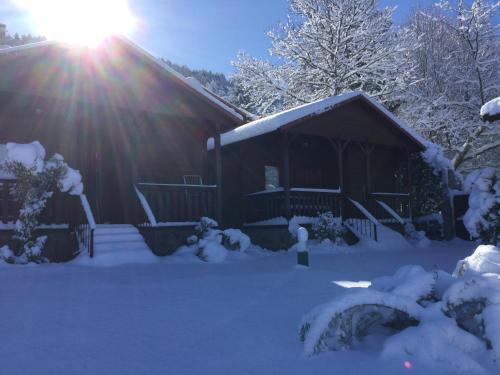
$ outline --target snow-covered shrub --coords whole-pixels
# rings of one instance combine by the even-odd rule
[[[198,249],[196,253],[199,258],[208,262],[220,262],[224,261],[228,254],[228,250],[245,252],[251,244],[250,238],[239,230],[237,229],[231,229],[221,230],[217,229],[218,224],[215,220],[205,217],[203,217],[195,228],[197,234],[187,238],[188,245],[196,246]]]
[[[314,309],[303,318],[299,330],[299,335],[304,344],[304,354],[309,355],[316,354],[323,351],[332,350],[350,349],[355,343],[370,334],[381,330],[398,331],[410,326],[417,325],[422,308],[410,298],[389,293],[380,292],[373,289],[369,289],[346,295],[342,298]]]
[[[222,244],[227,248],[232,250],[236,250],[243,251],[247,250],[251,243],[250,238],[238,229],[234,229],[230,228],[222,231]]]
[[[472,238],[479,239],[481,243],[495,245],[500,244],[500,180],[496,175],[494,168],[486,168],[471,172],[464,181],[464,190],[469,193],[469,207],[463,218],[464,225],[470,234]]]
[[[428,366],[435,369],[435,362],[445,364],[447,368],[453,369],[453,373],[460,374],[487,374],[475,358],[481,358],[484,351],[484,343],[473,335],[460,329],[453,320],[442,315],[438,310],[434,316],[426,311],[426,316],[418,326],[408,328],[388,338],[384,343],[381,355],[384,359],[401,361],[409,364],[418,363],[419,367]]]
[[[12,264],[16,263],[16,257],[13,251],[6,245],[0,247],[0,261],[4,261],[4,262]]]
[[[411,169],[411,179],[412,183],[411,190],[412,208],[414,217],[425,219],[437,214],[441,212],[444,199],[446,195],[445,173],[447,173],[446,167],[449,163],[440,150],[435,145],[427,148],[423,153],[410,155]],[[426,233],[433,239],[442,239],[443,224],[442,220],[437,221],[431,220],[422,220],[421,223],[417,223],[419,228],[425,229]]]
[[[14,176],[16,181],[10,192],[16,202],[22,204],[15,226],[15,234],[14,239],[20,242],[22,251],[18,258],[21,262],[41,262],[45,261],[42,255],[43,246],[46,240],[45,236],[36,238],[34,232],[38,224],[38,218],[56,189],[71,194],[77,195],[82,193],[83,187],[80,173],[68,166],[61,155],[57,154],[45,161],[45,150],[39,142],[35,141],[29,144],[23,144],[7,143],[7,157],[1,166],[2,170]]]
[[[196,234],[198,238],[204,238],[209,232],[218,227],[218,223],[214,220],[210,218],[206,217],[202,217],[199,222],[196,226],[195,228]]]
[[[331,240],[334,244],[342,244],[343,240],[346,230],[340,218],[334,216],[332,212],[325,212],[323,213],[319,213],[317,218],[313,221],[311,229],[313,234],[314,238],[322,240],[327,239]]]
[[[200,240],[198,244],[199,250],[197,254],[198,257],[203,260],[210,263],[219,263],[224,261],[227,257],[228,251],[217,239],[207,239],[205,240]]]
[[[471,333],[487,342],[488,346],[491,347],[491,343],[485,332],[484,319],[482,314],[486,307],[492,305],[500,305],[500,275],[490,273],[465,276],[452,284],[443,297],[442,301],[443,305],[442,310],[446,315],[455,319],[459,327]],[[498,318],[500,324],[500,315]]]
[[[426,247],[430,245],[430,241],[427,237],[425,231],[420,231],[415,228],[414,224],[410,222],[406,222],[404,228],[404,234],[406,238],[406,239],[419,246]]]
[[[418,266],[407,266],[400,268],[393,276],[376,278],[368,289],[353,290],[332,302],[315,308],[302,319],[299,335],[307,355],[315,354],[325,350],[348,349],[371,333],[393,335],[385,341],[382,356],[421,360],[424,364],[435,360],[454,365],[456,357],[460,357],[461,370],[481,368],[474,359],[478,355],[490,355],[500,361],[500,279],[497,249],[491,246],[480,246],[472,256],[459,262],[453,276],[439,269],[429,272]]]
[[[374,279],[371,285],[373,289],[385,292],[393,293],[402,296],[409,297],[414,301],[424,306],[427,302],[437,300],[437,292],[435,287],[438,276],[438,274],[425,271],[421,266],[415,265],[409,265],[399,268],[393,276],[386,276]]]
[[[459,261],[454,272],[453,276],[463,276],[467,274],[476,274],[491,273],[500,274],[500,248],[490,245],[480,245],[471,256]]]

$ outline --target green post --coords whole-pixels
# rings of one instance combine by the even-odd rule
[[[303,227],[299,227],[297,231],[298,244],[297,245],[297,264],[302,266],[309,267],[309,255],[307,247],[308,234],[307,230]]]

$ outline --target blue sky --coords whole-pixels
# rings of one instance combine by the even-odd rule
[[[129,0],[130,7],[140,21],[138,28],[130,38],[157,56],[166,58],[178,63],[187,65],[193,68],[202,68],[228,74],[232,69],[230,63],[239,50],[245,50],[254,56],[265,57],[270,44],[265,32],[287,17],[288,0]],[[32,33],[36,31],[25,13],[8,0],[0,0],[0,22],[6,23],[10,32]],[[381,5],[398,6],[395,16],[396,23],[404,20],[410,9],[418,3],[431,3],[431,0],[410,1],[404,0],[380,0]],[[90,19],[89,27],[93,26]]]

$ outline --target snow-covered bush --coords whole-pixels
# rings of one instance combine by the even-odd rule
[[[479,239],[481,243],[495,245],[500,244],[500,180],[496,175],[494,168],[486,168],[471,172],[464,181],[464,190],[469,193],[469,207],[463,218],[464,225],[470,234],[472,238]]]
[[[4,261],[4,262],[12,264],[16,263],[16,257],[13,251],[6,245],[0,247],[0,261]]]
[[[421,219],[417,223],[418,227],[424,229],[426,233],[434,239],[442,239],[443,235],[443,224],[442,220],[425,220],[434,217],[441,212],[444,200],[446,196],[446,186],[445,181],[450,163],[444,156],[441,149],[436,145],[429,143],[426,150],[421,153],[410,155],[411,169],[411,179],[412,183],[411,190],[412,208],[414,217]]]
[[[340,218],[334,216],[332,212],[325,212],[323,213],[319,213],[317,218],[313,222],[311,228],[314,238],[322,240],[326,239],[330,240],[336,244],[342,244],[345,233],[346,235],[346,230]]]
[[[463,276],[467,274],[476,274],[491,273],[500,274],[500,248],[490,245],[480,245],[472,255],[458,262],[457,266],[453,274],[455,277]]]
[[[406,222],[404,228],[404,234],[406,238],[406,239],[419,246],[426,247],[430,245],[430,241],[427,237],[425,231],[420,230],[420,231],[416,229],[414,224],[410,222]]]
[[[304,343],[304,350],[307,355],[316,354],[322,351],[348,349],[371,334],[390,336],[384,343],[382,357],[399,357],[404,360],[418,360],[425,364],[437,360],[457,367],[461,371],[482,369],[475,358],[479,356],[490,355],[491,359],[500,360],[500,272],[498,249],[481,245],[472,256],[458,263],[453,276],[441,270],[425,271],[421,266],[406,266],[399,269],[394,275],[373,280],[370,288],[349,292],[332,302],[317,307],[303,317],[299,331],[299,337]]]
[[[191,245],[196,246],[198,249],[196,253],[199,258],[208,262],[220,262],[224,261],[228,254],[228,251],[239,251],[244,252],[251,244],[250,238],[238,229],[229,229],[223,230],[215,229],[218,227],[218,223],[214,220],[206,217],[200,218],[200,223],[195,227],[196,235],[188,237],[187,242]]]
[[[23,144],[7,143],[7,158],[2,164],[0,169],[15,177],[16,181],[10,192],[16,202],[22,204],[15,226],[15,234],[14,239],[21,243],[21,252],[18,256],[18,263],[39,262],[44,262],[42,251],[47,237],[35,237],[34,231],[38,225],[38,218],[56,189],[75,195],[81,194],[83,189],[80,173],[68,166],[61,155],[57,154],[45,161],[45,150],[39,142],[35,141],[29,144]]]
[[[332,350],[350,349],[356,342],[368,335],[381,329],[394,330],[398,331],[407,327],[417,325],[422,308],[410,298],[369,289],[346,295],[342,298],[314,309],[303,318],[299,330],[299,335],[304,344],[304,354],[309,355],[316,354],[323,351]]]

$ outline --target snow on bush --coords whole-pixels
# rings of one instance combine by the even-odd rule
[[[450,160],[444,156],[443,150],[440,146],[436,144],[431,142],[427,142],[426,146],[426,150],[421,153],[423,160],[433,169],[435,174],[445,173],[448,169],[452,169],[452,164]]]
[[[341,218],[334,216],[332,212],[326,212],[322,213],[319,213],[317,218],[314,219],[311,229],[313,234],[314,238],[322,240],[328,239],[332,241],[334,244],[341,245],[344,243],[343,238],[346,233],[346,229],[343,224]]]
[[[372,282],[372,288],[384,292],[390,292],[394,294],[409,297],[418,303],[436,299],[435,292],[435,287],[437,275],[431,273],[424,270],[421,266],[415,265],[409,265],[400,268],[393,276],[386,276],[375,279]]]
[[[454,272],[454,276],[463,276],[469,273],[493,273],[500,274],[500,248],[490,245],[480,245],[472,255],[458,262],[457,266]]]
[[[458,374],[481,374],[486,372],[474,357],[480,357],[484,351],[484,343],[473,335],[460,329],[453,320],[445,317],[438,312],[436,317],[424,319],[418,326],[409,328],[387,339],[384,344],[381,357],[389,360],[398,359],[402,361],[406,361],[411,364],[416,363],[429,366],[434,362],[441,362]]]
[[[222,241],[225,247],[235,250],[243,251],[243,252],[247,250],[251,244],[250,238],[238,229],[234,229],[230,228],[223,231],[222,234]]]
[[[500,244],[500,181],[497,176],[494,168],[483,168],[485,169],[476,170],[470,173],[465,180],[464,185],[464,190],[469,193],[469,208],[465,214],[463,220],[465,226],[472,237],[478,239],[484,244],[490,244],[495,245]]]
[[[195,228],[197,234],[187,238],[188,244],[197,248],[195,252],[199,258],[207,262],[219,263],[224,261],[228,254],[228,250],[244,252],[250,247],[251,243],[250,238],[238,229],[231,229],[221,230],[217,229],[218,223],[214,220],[206,217],[202,217],[199,224]]]
[[[429,272],[418,266],[406,266],[399,269],[394,275],[373,280],[370,289],[353,290],[333,302],[316,307],[302,319],[299,335],[304,344],[304,352],[309,355],[328,350],[350,349],[357,341],[362,341],[372,333],[391,337],[385,340],[382,354],[384,358],[398,358],[404,361],[417,361],[425,365],[437,360],[461,372],[473,371],[479,373],[484,370],[476,358],[489,357],[493,360],[500,360],[500,279],[497,249],[491,246],[479,246],[473,255],[459,262],[453,276],[439,269]]]
[[[45,160],[46,151],[38,141],[26,144],[7,143],[7,158],[1,165],[2,170],[14,176],[16,181],[10,192],[16,202],[22,204],[15,226],[15,239],[21,243],[21,252],[16,259],[16,263],[41,262],[47,261],[41,254],[46,240],[46,236],[35,237],[34,232],[38,224],[38,218],[43,211],[48,200],[52,197],[54,190],[58,189],[63,192],[75,195],[81,194],[83,190],[80,173],[68,166],[61,155],[55,154],[50,159]]]
[[[381,327],[399,330],[406,327],[418,324],[419,318],[422,308],[410,298],[382,292],[367,288],[356,293],[347,294],[342,298],[314,309],[303,318],[299,331],[300,338],[304,343],[304,354],[309,355],[316,354],[323,351],[332,350],[350,349],[354,343]]]

